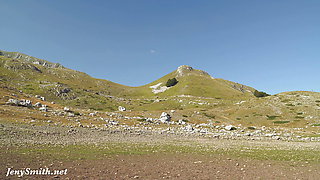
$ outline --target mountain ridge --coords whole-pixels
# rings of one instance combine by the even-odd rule
[[[161,111],[172,112],[179,112],[175,116],[175,120],[182,119],[191,120],[195,122],[205,122],[210,121],[219,124],[220,122],[247,125],[276,126],[280,123],[284,123],[284,126],[293,127],[298,127],[307,126],[310,124],[319,124],[320,93],[304,92],[286,92],[262,98],[258,98],[253,95],[254,88],[230,81],[213,77],[204,71],[198,70],[186,65],[179,66],[177,69],[150,83],[139,87],[131,87],[119,84],[106,80],[93,78],[87,74],[60,66],[55,66],[44,60],[48,64],[40,63],[34,63],[40,60],[30,58],[13,53],[11,56],[0,56],[0,99],[3,105],[11,99],[21,100],[25,99],[44,104],[51,108],[67,106],[81,112],[91,111],[104,112],[115,112],[125,109],[130,113],[139,115],[144,114],[150,114],[155,118]],[[167,81],[172,78],[176,78],[178,83],[170,87],[166,86]],[[42,96],[44,100],[39,101],[38,96]]]
[[[230,99],[245,99],[253,97],[254,88],[230,81],[218,78],[214,78],[204,71],[195,69],[187,65],[180,66],[175,70],[168,74],[148,84],[136,87],[132,87],[116,83],[109,80],[99,79],[92,77],[85,73],[67,68],[57,63],[52,63],[48,61],[17,52],[0,51],[1,53],[0,64],[1,72],[0,76],[6,84],[26,93],[36,95],[46,95],[48,99],[62,103],[66,103],[80,107],[84,107],[99,106],[95,109],[104,109],[107,107],[110,109],[116,109],[116,106],[123,104],[135,104],[134,107],[140,106],[145,107],[141,103],[124,101],[118,99],[138,99],[149,98],[153,99],[160,98],[166,98],[184,95],[188,96]],[[166,82],[171,78],[177,78],[178,82],[175,86],[169,88],[165,87]],[[157,93],[151,88],[158,84],[164,90]]]

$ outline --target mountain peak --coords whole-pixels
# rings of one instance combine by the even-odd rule
[[[177,77],[179,77],[192,74],[195,75],[206,76],[210,76],[207,72],[200,70],[195,69],[190,66],[186,65],[182,65],[178,67],[177,72]]]
[[[178,76],[183,76],[185,72],[190,72],[194,70],[191,66],[186,65],[183,65],[179,66],[177,70]]]

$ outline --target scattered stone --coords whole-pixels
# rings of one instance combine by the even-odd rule
[[[32,107],[32,102],[29,100],[21,99],[23,100],[13,99],[9,99],[6,103],[6,104],[16,106],[31,107]]]
[[[224,128],[229,131],[238,129],[232,125],[229,125]]]
[[[180,125],[185,125],[187,123],[183,120],[181,119],[179,120],[178,120],[177,124]]]
[[[47,112],[48,110],[47,106],[45,105],[41,105],[43,106],[38,109],[43,112]]]
[[[118,109],[120,111],[126,111],[126,108],[121,106],[119,106]]]
[[[72,112],[69,107],[64,107],[64,111],[67,112]]]
[[[44,101],[45,101],[45,97],[43,97],[39,95],[35,95],[36,98],[41,100]]]
[[[184,130],[189,131],[194,131],[194,128],[190,125],[188,125],[184,127]]]
[[[146,118],[146,122],[150,122],[150,123],[154,122],[154,119],[152,118]]]
[[[171,120],[171,116],[167,113],[166,112],[162,112],[162,113],[159,119],[162,123],[166,123],[170,121]]]
[[[69,117],[75,117],[75,114],[70,112],[66,115]]]
[[[193,162],[195,164],[199,164],[203,162],[201,161],[197,161]]]
[[[34,107],[42,107],[42,104],[40,102],[36,102],[38,103],[35,103]]]

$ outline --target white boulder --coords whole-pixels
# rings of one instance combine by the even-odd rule
[[[162,123],[166,123],[170,121],[171,120],[171,116],[167,113],[166,112],[162,112],[162,113],[159,119]]]
[[[234,130],[236,130],[236,127],[232,125],[229,125],[224,128],[229,131]]]
[[[71,112],[70,108],[68,107],[64,107],[64,111],[67,112]]]
[[[120,111],[126,111],[126,108],[121,106],[119,106],[118,109]]]

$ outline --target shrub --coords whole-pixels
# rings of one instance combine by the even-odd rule
[[[273,120],[277,118],[277,117],[281,117],[280,116],[276,116],[272,115],[273,116],[266,115],[268,120]]]
[[[283,124],[291,122],[289,121],[275,121],[272,123],[277,124]]]
[[[137,121],[141,122],[145,122],[147,120],[144,118],[140,119],[137,119]]]
[[[304,117],[302,116],[295,116],[295,118],[300,119],[304,119]]]
[[[269,96],[271,95],[264,92],[255,90],[254,92],[254,96],[258,97],[259,98],[260,97],[264,97]]]
[[[173,79],[168,79],[168,80],[166,84],[167,87],[171,87],[177,84],[178,82],[176,78],[171,78]]]
[[[212,115],[206,113],[202,113],[205,114],[203,115],[211,119],[215,119],[215,117],[216,116]]]

